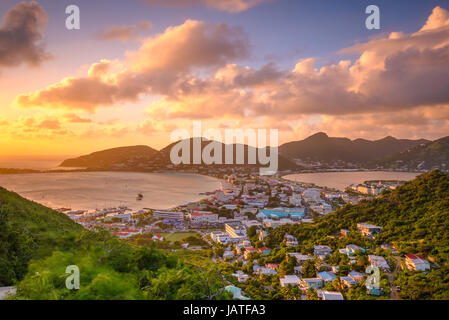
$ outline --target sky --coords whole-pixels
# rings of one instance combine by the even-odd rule
[[[411,139],[424,138],[433,140],[449,135],[449,1],[395,0],[220,0],[56,0],[20,1],[2,0],[0,7],[0,155],[77,155],[120,146],[144,144],[159,149],[170,143],[170,134],[177,129],[192,130],[192,121],[201,121],[204,129],[278,129],[281,143],[305,138],[317,132],[325,132],[330,136],[376,140],[388,136]],[[365,25],[367,6],[373,4],[380,8],[380,30],[368,30]],[[66,7],[73,4],[80,8],[80,30],[66,29]]]

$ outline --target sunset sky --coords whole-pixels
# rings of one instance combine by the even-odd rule
[[[449,134],[449,1],[357,0],[134,0],[57,0],[21,1],[1,0],[0,8],[0,155],[35,155],[82,154],[118,146],[145,144],[158,149],[170,143],[170,133],[177,128],[191,129],[193,120],[202,120],[205,128],[254,128],[279,129],[281,142],[302,139],[321,130],[331,135],[374,140],[385,137],[438,139]],[[77,4],[81,11],[81,30],[65,29],[65,7]],[[381,30],[367,30],[365,8],[371,4],[377,4],[381,11]]]

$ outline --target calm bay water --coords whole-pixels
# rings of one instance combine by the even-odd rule
[[[219,188],[219,180],[205,176],[189,174],[110,172],[68,172],[64,173],[20,174],[16,175],[0,175],[0,186],[17,193],[24,197],[52,208],[67,207],[76,210],[84,210],[125,205],[135,210],[144,208],[167,209],[192,201],[200,200],[205,197],[198,193],[213,191]],[[143,201],[136,201],[136,195],[141,192],[144,196]]]
[[[292,181],[308,183],[312,183],[318,186],[332,188],[344,191],[349,185],[362,183],[366,181],[385,180],[389,180],[410,181],[420,174],[416,173],[402,172],[389,172],[376,171],[372,172],[332,172],[318,173],[296,174],[286,176],[283,178]]]
[[[37,170],[48,170],[57,168],[62,161],[66,159],[71,158],[71,156],[0,156],[0,168],[30,169]]]

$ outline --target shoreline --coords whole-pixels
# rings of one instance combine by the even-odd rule
[[[343,192],[344,190],[340,190],[340,187],[321,186],[315,182],[309,182],[296,180],[287,178],[288,176],[301,175],[325,174],[340,174],[363,173],[381,173],[392,174],[403,173],[416,174],[416,177],[429,171],[418,172],[414,171],[397,171],[375,170],[358,170],[356,171],[322,171],[302,173],[293,173],[281,176],[281,179],[291,182],[307,184],[315,186],[315,187],[330,190],[337,190]],[[361,182],[354,182],[351,184],[361,184],[370,181],[387,181],[390,179],[373,179],[369,178]],[[400,179],[396,181],[401,181],[405,182],[409,180],[400,180]],[[350,185],[345,186],[347,189]]]

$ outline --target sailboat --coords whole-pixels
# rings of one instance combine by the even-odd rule
[[[142,193],[138,193],[136,200],[141,201],[143,198],[143,194]]]

